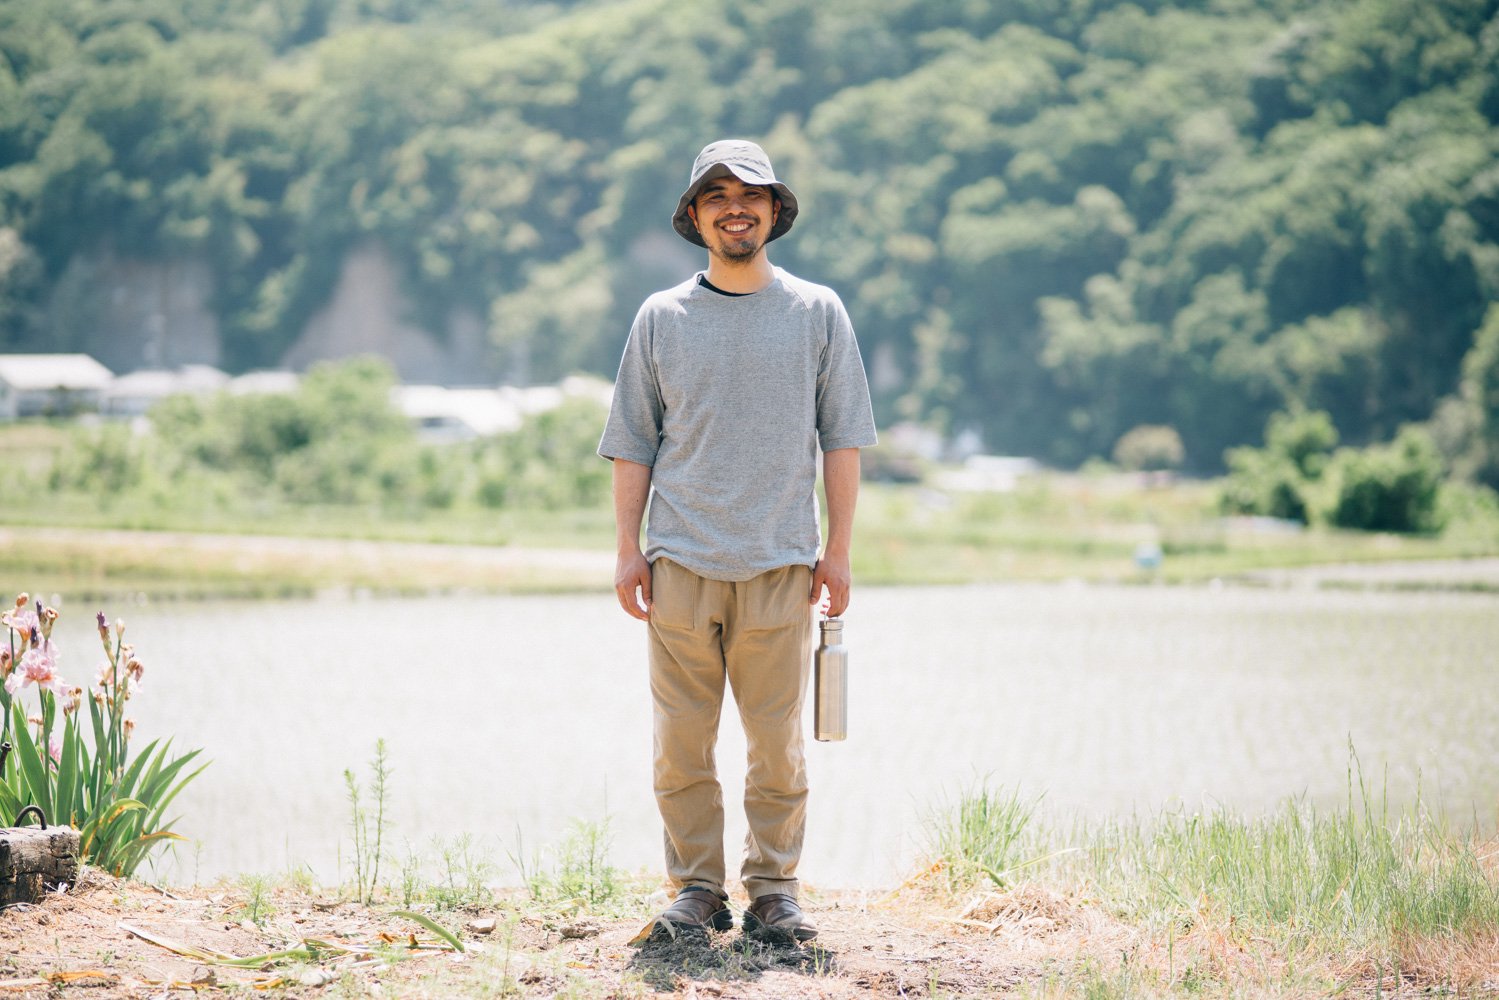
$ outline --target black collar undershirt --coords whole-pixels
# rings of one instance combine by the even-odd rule
[[[698,276],[698,283],[702,286],[716,293],[729,297],[740,297],[755,293],[736,293],[727,291],[719,288],[708,281],[705,274],[701,273]]]

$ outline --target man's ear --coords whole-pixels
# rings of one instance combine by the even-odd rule
[[[773,193],[772,227],[777,223],[781,208],[781,199],[779,195]]]
[[[696,211],[694,202],[687,206],[687,213],[695,229],[699,229]]]

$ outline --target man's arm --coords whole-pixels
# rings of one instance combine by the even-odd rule
[[[851,587],[850,553],[853,520],[860,480],[860,457],[858,448],[845,448],[826,452],[823,456],[823,473],[828,512],[828,538],[821,557],[814,568],[810,601],[815,604],[819,601],[825,585],[829,597],[828,616],[835,617],[842,614],[848,606]]]
[[[651,570],[640,549],[640,533],[644,512],[649,495],[652,472],[651,467],[615,457],[612,473],[617,549],[615,588],[621,607],[631,616],[643,621],[648,620],[651,606]]]

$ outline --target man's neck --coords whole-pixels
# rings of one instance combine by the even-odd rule
[[[774,269],[763,249],[750,260],[741,264],[730,264],[713,255],[709,255],[709,263],[706,275],[708,281],[716,288],[732,294],[743,294],[757,292],[769,286],[775,279]]]

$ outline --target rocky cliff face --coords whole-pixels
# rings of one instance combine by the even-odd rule
[[[213,277],[204,261],[150,261],[126,257],[107,249],[75,256],[54,287],[48,308],[48,350],[86,352],[118,374],[144,368],[172,368],[189,364],[219,365],[222,353],[218,321],[209,308]]]
[[[223,353],[218,320],[209,308],[213,292],[210,268],[202,261],[151,261],[126,257],[108,249],[75,256],[53,291],[49,306],[49,341],[38,350],[87,352],[118,374],[145,368],[174,368],[191,364],[221,365]],[[319,361],[374,353],[389,359],[403,382],[466,385],[496,383],[500,375],[482,318],[469,309],[452,309],[439,335],[415,325],[393,261],[381,246],[370,244],[350,253],[326,302],[279,360],[282,367],[300,371]]]
[[[453,309],[448,316],[441,338],[414,325],[409,318],[411,306],[400,288],[398,270],[388,254],[377,245],[365,245],[349,255],[327,305],[312,317],[302,334],[280,359],[283,367],[301,371],[317,361],[373,353],[388,358],[403,382],[451,385],[470,385],[497,381],[495,362],[481,318],[468,309]]]

